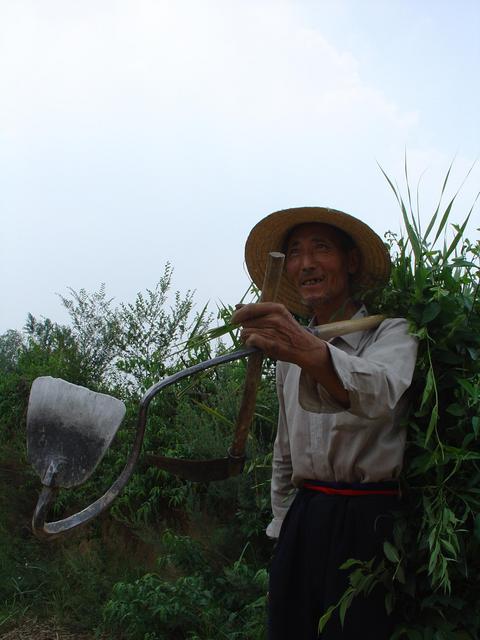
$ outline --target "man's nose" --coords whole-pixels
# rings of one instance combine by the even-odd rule
[[[307,271],[313,269],[315,265],[315,262],[313,254],[311,252],[307,251],[301,255],[301,267],[302,271]]]

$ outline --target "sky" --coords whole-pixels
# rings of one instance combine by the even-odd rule
[[[94,292],[105,282],[108,295],[120,302],[133,301],[137,292],[155,287],[168,261],[174,267],[172,290],[195,290],[196,306],[237,303],[249,285],[242,255],[249,230],[267,213],[294,206],[329,206],[356,215],[380,233],[402,230],[400,211],[378,165],[402,185],[405,153],[413,187],[420,181],[421,216],[427,221],[436,205],[444,175],[453,159],[452,194],[473,164],[474,168],[460,194],[453,221],[462,221],[480,188],[480,95],[478,72],[480,65],[480,2],[471,0],[225,0],[0,0],[0,276],[3,290],[0,311],[0,332],[23,327],[28,313],[63,323],[68,317],[57,294],[66,295],[69,287]],[[469,234],[478,237],[480,209],[475,207]]]

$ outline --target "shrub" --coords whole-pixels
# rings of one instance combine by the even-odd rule
[[[406,204],[398,188],[387,178],[401,208],[406,231],[406,237],[388,236],[393,262],[390,284],[371,301],[379,311],[391,316],[404,316],[409,320],[411,332],[419,339],[419,355],[410,395],[411,406],[408,422],[408,439],[403,477],[405,507],[397,519],[393,544],[385,543],[385,558],[380,566],[351,562],[344,568],[352,570],[349,588],[340,602],[326,613],[322,625],[336,608],[343,615],[352,597],[373,587],[376,581],[382,581],[387,588],[386,606],[388,610],[395,609],[401,621],[393,638],[407,637],[416,640],[456,638],[477,638],[480,633],[480,392],[480,324],[479,291],[480,245],[465,238],[465,231],[473,206],[461,224],[449,224],[456,194],[441,211],[442,196],[425,231],[421,227],[419,215],[412,204],[407,176],[408,199]],[[441,193],[443,197],[450,173],[449,169]]]
[[[110,637],[125,640],[204,640],[222,638],[233,640],[256,640],[264,637],[265,598],[267,577],[264,569],[256,570],[246,563],[243,557],[217,572],[215,559],[208,557],[208,551],[201,548],[199,544],[186,537],[180,537],[167,531],[163,540],[167,550],[160,562],[162,575],[150,573],[133,582],[124,582],[116,584],[111,598],[104,608],[104,618],[101,630],[108,633]],[[173,575],[179,571],[188,571],[188,575],[167,579],[165,573]]]

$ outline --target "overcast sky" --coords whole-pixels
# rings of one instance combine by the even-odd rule
[[[85,0],[0,0],[0,210],[2,303],[0,309],[0,331],[22,328],[28,312],[62,322],[66,317],[56,293],[66,294],[67,288],[97,290],[103,281],[116,301],[131,301],[137,291],[153,288],[168,261],[174,266],[173,289],[195,289],[199,308],[208,300],[235,303],[249,285],[243,262],[243,244],[250,228],[263,216],[278,209],[306,205],[332,206],[360,217],[379,233],[402,228],[398,208],[376,162],[400,182],[405,149],[414,185],[423,171],[421,204],[426,220],[434,207],[443,176],[456,155],[452,185],[458,185],[480,152],[480,2],[474,0]],[[480,167],[477,163],[461,194],[456,219],[460,221],[480,188]],[[470,235],[478,235],[480,216],[477,207]]]

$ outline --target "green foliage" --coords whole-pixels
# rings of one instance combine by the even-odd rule
[[[78,631],[91,630],[99,620],[101,613],[101,604],[109,597],[112,586],[115,582],[128,576],[135,577],[139,575],[138,567],[124,558],[118,557],[118,551],[111,553],[106,545],[98,536],[90,538],[84,534],[48,545],[27,537],[25,524],[20,530],[15,520],[23,521],[23,515],[16,513],[8,528],[0,525],[0,566],[2,577],[0,584],[0,636],[16,619],[28,614],[34,616],[52,618]],[[2,515],[9,512],[2,504]]]
[[[402,213],[406,236],[387,235],[393,266],[389,285],[381,292],[372,292],[368,303],[371,308],[392,317],[406,317],[410,323],[410,331],[418,338],[419,350],[414,380],[409,392],[410,412],[407,421],[407,447],[403,479],[404,507],[397,517],[393,541],[384,544],[385,558],[376,564],[350,561],[343,568],[351,569],[349,586],[338,603],[325,612],[319,624],[322,629],[332,614],[344,616],[353,597],[367,593],[380,581],[387,590],[385,605],[388,611],[394,610],[400,621],[393,638],[411,638],[415,640],[477,638],[480,633],[480,465],[479,428],[480,402],[480,320],[479,297],[480,243],[464,237],[473,206],[460,224],[450,223],[457,192],[442,210],[442,202],[450,177],[451,166],[442,186],[439,202],[423,232],[418,207],[418,199],[413,203],[405,165],[407,196],[406,203],[398,187],[384,174],[397,199]]]
[[[69,313],[71,322],[71,332],[80,355],[81,364],[83,377],[97,385],[112,374],[112,365],[119,353],[118,342],[118,337],[120,330],[120,324],[117,312],[112,307],[113,299],[107,298],[105,287],[103,283],[98,292],[87,293],[85,289],[78,291],[69,288],[71,297],[59,296],[64,306]]]
[[[256,570],[246,563],[242,556],[232,564],[217,568],[218,560],[207,557],[208,553],[194,540],[167,532],[163,539],[166,548],[160,562],[159,573],[149,573],[134,582],[121,582],[115,586],[111,600],[105,605],[102,630],[108,630],[109,636],[125,640],[164,640],[179,639],[204,640],[218,638],[228,638],[232,640],[259,640],[264,637],[264,615],[266,600],[267,578],[265,569]],[[179,571],[189,573],[178,576]]]
[[[383,561],[374,565],[374,559],[364,562],[351,559],[342,564],[339,570],[347,570],[356,567],[349,575],[349,586],[337,603],[329,607],[325,613],[321,616],[319,623],[319,632],[323,631],[327,622],[336,611],[337,611],[342,625],[343,626],[346,613],[354,597],[361,595],[368,596],[377,584],[382,581],[383,575],[385,571],[385,565]],[[391,606],[387,601],[386,606],[391,612]]]
[[[177,350],[177,343],[185,344],[208,325],[209,320],[205,308],[191,320],[193,296],[190,291],[182,297],[178,291],[173,294],[173,303],[170,299],[172,267],[167,263],[162,276],[153,289],[147,289],[145,293],[139,292],[133,303],[121,303],[115,307],[107,296],[104,284],[99,291],[91,294],[82,289],[78,292],[70,288],[70,297],[60,296],[63,304],[69,313],[71,321],[71,331],[80,354],[85,373],[96,386],[102,384],[122,395],[132,395],[136,397],[154,383],[175,368],[178,356],[184,349]],[[177,355],[177,359],[172,359],[172,355]]]
[[[82,376],[81,357],[71,331],[68,327],[63,327],[46,319],[39,322],[29,314],[24,332],[10,331],[0,337],[0,364],[1,368],[0,383],[0,462],[8,463],[11,459],[25,459],[25,441],[24,426],[29,393],[32,382],[37,376],[48,375],[67,378],[79,384],[87,384],[91,381]]]
[[[0,594],[2,620],[6,625],[26,611],[65,620],[79,628],[93,627],[115,581],[117,567],[124,570],[123,582],[152,568],[137,562],[135,573],[120,550],[117,564],[115,549],[106,549],[104,535],[96,524],[75,534],[73,540],[46,547],[31,539],[26,525],[32,513],[39,484],[25,459],[25,413],[31,381],[39,375],[52,375],[121,397],[127,403],[127,414],[114,442],[91,480],[73,491],[61,490],[50,516],[56,519],[84,507],[106,490],[122,469],[134,436],[139,396],[151,383],[182,368],[212,356],[212,338],[228,334],[235,345],[236,330],[228,324],[232,308],[222,307],[218,315],[225,328],[206,334],[209,319],[204,309],[194,316],[191,295],[182,297],[177,293],[168,307],[171,272],[169,266],[154,289],[138,295],[134,303],[115,306],[103,287],[92,294],[82,290],[62,299],[72,319],[68,328],[30,316],[23,332],[11,331],[0,338],[1,441],[0,456],[8,462],[8,473],[18,466],[19,484],[14,493],[7,495],[7,483],[0,483],[0,512],[14,522],[18,515],[23,523],[21,536],[15,527],[5,530],[0,546],[3,574],[18,577],[4,582]],[[270,551],[263,532],[268,516],[268,469],[264,464],[268,457],[274,430],[276,405],[273,389],[273,368],[270,362],[259,395],[259,414],[248,444],[251,457],[244,475],[226,482],[201,485],[184,482],[141,461],[135,474],[104,520],[118,522],[155,552],[161,532],[167,524],[188,532],[205,531],[200,551],[189,565],[185,560],[192,557],[193,542],[179,542],[160,551],[170,560],[161,560],[154,595],[167,607],[176,599],[187,598],[187,587],[207,602],[198,637],[208,628],[221,627],[233,637],[261,637],[264,617],[265,564]],[[181,384],[156,398],[151,407],[143,451],[189,457],[224,457],[233,435],[233,425],[245,373],[245,362],[237,362]],[[129,582],[129,590],[153,589],[150,579]],[[77,552],[86,534],[92,538],[90,553]],[[220,607],[214,599],[228,583],[232,587]],[[234,562],[249,539],[249,561]],[[245,601],[241,600],[234,586],[245,591]],[[262,590],[251,591],[262,577]],[[221,352],[226,348],[218,342],[216,348]],[[237,623],[246,635],[234,630]],[[8,545],[11,535],[18,544]]]
[[[449,224],[456,196],[441,210],[442,196],[424,233],[421,228],[420,217],[413,208],[407,174],[408,201],[406,205],[399,190],[387,177],[400,205],[407,234],[405,238],[389,234],[388,239],[393,260],[390,284],[373,302],[379,311],[388,315],[408,317],[411,332],[418,337],[419,351],[416,372],[410,393],[411,407],[408,419],[408,441],[404,473],[405,508],[397,519],[394,543],[386,545],[384,561],[369,572],[367,567],[357,568],[350,578],[370,580],[372,575],[388,587],[387,609],[395,608],[402,622],[394,638],[477,638],[480,632],[480,537],[478,533],[480,506],[479,388],[480,374],[480,331],[479,292],[480,242],[473,243],[464,236],[471,209],[460,224]],[[338,607],[364,589],[361,582],[356,587],[352,583]],[[450,169],[442,187],[443,197],[449,179]]]

